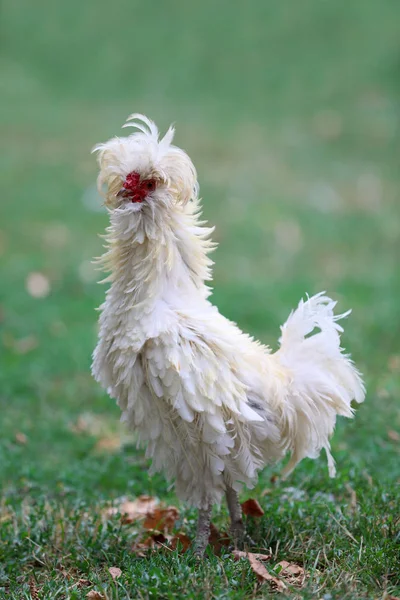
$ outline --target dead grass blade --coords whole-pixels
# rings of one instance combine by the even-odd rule
[[[232,553],[236,561],[242,558],[247,558],[249,554],[250,554],[260,561],[267,561],[271,559],[273,555],[269,554],[255,553],[242,551],[234,550]]]

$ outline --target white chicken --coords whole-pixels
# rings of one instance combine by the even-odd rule
[[[151,472],[162,471],[175,482],[178,497],[200,509],[194,552],[201,556],[208,542],[211,507],[226,495],[231,521],[231,531],[236,545],[243,544],[245,534],[238,494],[242,487],[254,485],[259,469],[291,452],[291,459],[284,471],[290,472],[303,457],[316,458],[324,447],[327,454],[330,474],[335,472],[329,441],[338,415],[352,417],[351,401],[363,402],[364,387],[360,376],[348,356],[342,353],[338,320],[347,315],[333,316],[335,302],[321,293],[301,303],[281,329],[280,348],[274,353],[244,333],[233,323],[222,316],[209,300],[212,261],[208,256],[214,245],[210,240],[211,229],[201,221],[196,170],[187,154],[172,144],[174,129],[170,128],[162,140],[154,123],[142,115],[132,114],[125,125],[138,130],[126,137],[116,137],[95,147],[99,161],[99,189],[103,191],[111,222],[107,230],[107,251],[99,260],[110,274],[105,281],[112,283],[101,308],[99,338],[93,357],[92,374],[117,402],[122,412],[122,418],[147,447],[146,456],[152,458]]]

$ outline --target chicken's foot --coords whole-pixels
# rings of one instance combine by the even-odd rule
[[[246,540],[246,529],[243,520],[242,511],[237,492],[231,487],[227,485],[226,492],[226,498],[231,520],[231,524],[230,529],[235,549],[242,549],[243,545]]]
[[[196,557],[201,558],[204,554],[204,553],[209,541],[210,532],[211,510],[211,506],[210,504],[205,508],[199,509],[197,531],[196,537],[194,545],[194,553]]]

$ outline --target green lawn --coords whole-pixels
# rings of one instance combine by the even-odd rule
[[[396,0],[303,0],[163,2],[3,0],[0,24],[1,163],[0,246],[0,484],[0,598],[81,599],[95,589],[110,599],[163,598],[261,598],[274,596],[267,583],[260,587],[246,560],[235,562],[227,549],[197,564],[191,556],[162,548],[141,558],[131,551],[138,528],[104,516],[105,505],[145,493],[177,506],[173,491],[161,477],[149,478],[143,453],[136,450],[133,438],[118,425],[119,411],[90,378],[90,356],[96,340],[96,311],[105,293],[90,262],[102,250],[99,236],[108,221],[95,192],[96,165],[90,147],[116,133],[130,111],[145,112],[164,129],[173,121],[177,124],[177,144],[188,150],[198,169],[206,219],[216,225],[215,301],[223,313],[275,348],[280,325],[303,294],[326,290],[340,301],[340,309],[354,308],[342,341],[366,376],[368,396],[352,422],[340,422],[332,444],[339,477],[330,481],[324,460],[303,462],[287,482],[271,478],[280,468],[265,470],[256,489],[243,496],[258,498],[266,516],[248,524],[258,548],[272,548],[269,572],[283,559],[302,566],[310,577],[301,591],[289,587],[280,598],[385,599],[400,595],[400,306],[400,43],[399,30],[400,6]],[[195,512],[182,505],[177,529],[192,537],[195,529]],[[223,530],[227,524],[227,510],[215,508],[214,523]],[[122,575],[113,582],[108,567],[120,567]]]

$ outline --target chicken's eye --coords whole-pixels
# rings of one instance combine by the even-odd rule
[[[145,186],[148,191],[154,191],[156,187],[156,183],[155,180],[151,179],[152,180],[148,180],[145,182]]]

